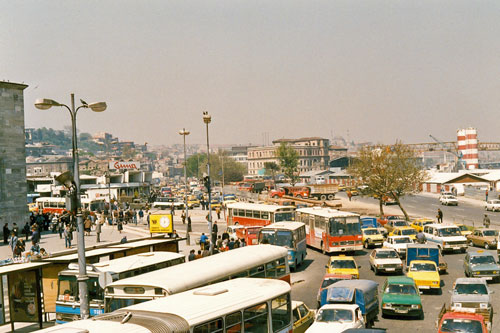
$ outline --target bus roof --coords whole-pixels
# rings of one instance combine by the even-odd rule
[[[294,230],[298,229],[303,226],[305,226],[305,224],[301,222],[289,221],[280,221],[282,222],[278,222],[262,227],[261,230],[270,230],[279,229]]]
[[[191,290],[167,297],[162,298],[124,308],[123,311],[147,311],[165,313],[171,313],[181,317],[188,321],[190,325],[195,325],[237,310],[259,304],[265,301],[286,293],[291,291],[291,287],[287,282],[274,279],[250,278],[238,278]]]
[[[86,259],[97,256],[99,257],[108,255],[124,251],[124,249],[122,248],[113,248],[105,247],[107,248],[102,248],[90,250],[86,250],[85,253]],[[72,253],[74,254],[62,255],[64,256],[51,257],[43,259],[43,261],[48,262],[68,262],[77,261],[78,259],[78,253]]]
[[[129,270],[133,267],[141,267],[148,266],[175,259],[184,258],[185,256],[177,253],[169,252],[163,252],[160,251],[156,252],[148,252],[129,256],[93,264],[97,271],[103,272],[118,273],[124,272]]]
[[[116,321],[102,320],[97,321],[90,319],[85,320],[80,320],[67,323],[61,325],[57,325],[36,331],[42,333],[47,333],[51,332],[56,333],[88,333],[109,332],[132,333],[151,333],[151,331],[145,327],[128,322],[125,324]]]
[[[227,208],[236,209],[243,209],[260,211],[275,212],[279,210],[284,210],[288,211],[292,210],[296,207],[290,206],[270,205],[266,204],[244,203],[246,202],[234,202],[236,203],[231,203],[227,205]]]
[[[122,244],[117,244],[108,246],[108,248],[112,248],[131,249],[141,247],[149,245],[154,245],[171,242],[174,243],[176,240],[173,238],[161,238],[159,239],[149,239],[131,242],[129,242]]]
[[[288,255],[287,249],[283,247],[266,244],[242,247],[174,266],[143,274],[141,276],[122,279],[109,284],[108,287],[129,286],[146,286],[162,288],[170,294],[175,294],[195,287],[204,285],[211,281],[215,281],[225,276],[239,273],[246,267],[250,268],[264,262],[268,262]],[[188,277],[191,281],[187,281]]]
[[[297,209],[297,212],[305,213],[315,215],[331,218],[329,217],[359,217],[360,215],[355,213],[336,210],[334,209],[323,207],[311,207],[309,208],[303,208]]]

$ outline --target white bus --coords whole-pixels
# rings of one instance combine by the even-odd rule
[[[107,284],[117,280],[137,276],[149,272],[183,263],[185,260],[185,256],[181,254],[170,252],[148,252],[139,254],[101,262],[88,266],[87,273],[89,278],[88,283],[89,307],[91,316],[93,316],[104,313],[104,288]],[[80,319],[79,291],[77,278],[79,274],[78,264],[70,263],[67,270],[60,271],[58,278],[58,292],[56,302],[56,323],[62,323]]]
[[[235,203],[227,204],[228,215],[227,216],[227,224],[228,226],[237,224],[245,226],[265,226],[276,222],[285,221],[292,221],[295,217],[295,206],[286,206],[238,202]]]
[[[172,295],[191,289],[226,280],[241,277],[251,277],[280,279],[290,283],[290,272],[287,259],[288,251],[282,247],[270,245],[255,245],[235,249],[199,259],[176,266],[167,268],[132,278],[124,279],[107,285],[105,292],[105,312],[110,312],[124,307],[154,299]]]
[[[141,333],[160,332],[179,332],[202,333],[214,332],[223,333],[249,332],[258,333],[290,333],[293,328],[291,305],[291,288],[289,284],[278,280],[239,278],[179,293],[169,297],[127,307],[108,314],[104,314],[89,320],[78,321],[68,324],[49,328],[38,332],[60,332],[64,331],[93,333],[101,332]]]

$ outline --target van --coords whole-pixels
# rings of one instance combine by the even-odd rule
[[[460,229],[456,225],[446,224],[429,224],[424,226],[423,232],[425,237],[427,241],[433,243],[437,245],[441,251],[449,250],[450,251],[460,250],[463,253],[465,253],[468,247],[467,242],[467,238],[462,235]]]

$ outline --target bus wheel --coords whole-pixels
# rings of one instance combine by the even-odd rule
[[[327,198],[328,197],[324,194],[323,193],[320,197],[321,200],[325,201]]]
[[[328,196],[328,200],[334,200],[335,196],[334,194],[329,194]]]

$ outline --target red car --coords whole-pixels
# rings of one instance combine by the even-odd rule
[[[472,313],[457,312],[451,311],[453,312],[447,312],[440,318],[439,324],[438,333],[468,332],[487,333],[488,331],[484,321],[483,315]]]
[[[318,310],[320,307],[321,301],[320,296],[321,298],[321,292],[328,287],[334,283],[341,280],[348,280],[352,279],[352,275],[348,275],[334,274],[326,273],[328,274],[325,274],[320,285],[320,287],[318,291],[317,298]]]
[[[378,222],[383,226],[390,220],[405,220],[405,217],[403,216],[395,215],[391,215],[385,214],[377,219]]]

